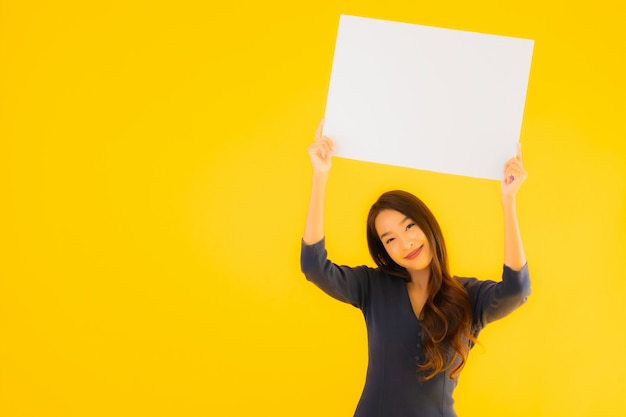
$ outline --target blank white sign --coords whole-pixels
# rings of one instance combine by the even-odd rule
[[[324,134],[335,142],[336,155],[345,158],[488,179],[501,179],[504,162],[515,155],[521,127],[533,46],[531,40],[341,15],[326,107]]]

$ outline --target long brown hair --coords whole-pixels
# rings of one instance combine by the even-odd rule
[[[395,190],[384,193],[371,207],[367,222],[367,240],[370,253],[374,261],[381,270],[409,281],[410,276],[407,270],[392,260],[379,237],[375,227],[375,219],[381,211],[389,209],[398,211],[417,223],[427,237],[433,256],[430,266],[430,274],[427,299],[421,314],[422,335],[425,358],[418,364],[418,371],[421,380],[427,380],[442,372],[450,370],[450,378],[455,379],[465,365],[471,344],[476,342],[471,329],[472,316],[469,296],[464,288],[449,272],[448,259],[442,231],[434,215],[420,199],[408,192]]]

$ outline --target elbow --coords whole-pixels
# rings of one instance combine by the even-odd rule
[[[514,270],[505,266],[505,270],[504,275],[507,282],[508,280],[510,294],[518,299],[520,305],[526,303],[531,293],[530,282],[530,278],[527,264],[524,264],[520,270]]]
[[[305,276],[308,281],[313,281],[312,276],[316,274],[317,273],[319,269],[316,264],[312,260],[308,258],[302,257],[301,260],[300,265],[300,269],[301,271]]]
[[[528,299],[531,294],[531,292],[529,282],[528,285],[523,287],[519,294],[519,305],[521,305],[525,304],[528,300]]]
[[[323,277],[323,270],[317,262],[313,259],[306,257],[302,257],[300,264],[300,270],[304,275],[307,281],[315,283],[320,281]]]
[[[307,281],[315,283],[315,282],[319,281],[319,279],[315,277],[317,276],[314,272],[310,271],[304,271],[303,269],[302,273],[303,271],[304,276]]]
[[[530,277],[529,277],[527,265],[525,265],[520,272],[523,272],[519,278],[518,283],[518,293],[520,301],[520,305],[526,303],[528,299],[531,294]]]

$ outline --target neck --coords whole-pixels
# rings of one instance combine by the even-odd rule
[[[430,276],[430,268],[425,268],[427,269],[416,271],[410,271],[410,280],[409,284],[410,284],[418,288],[426,289],[427,288]]]

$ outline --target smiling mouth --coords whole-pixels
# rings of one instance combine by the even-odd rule
[[[421,252],[423,248],[424,245],[421,245],[420,247],[416,249],[411,252],[406,256],[405,255],[405,259],[412,260],[416,258]]]

